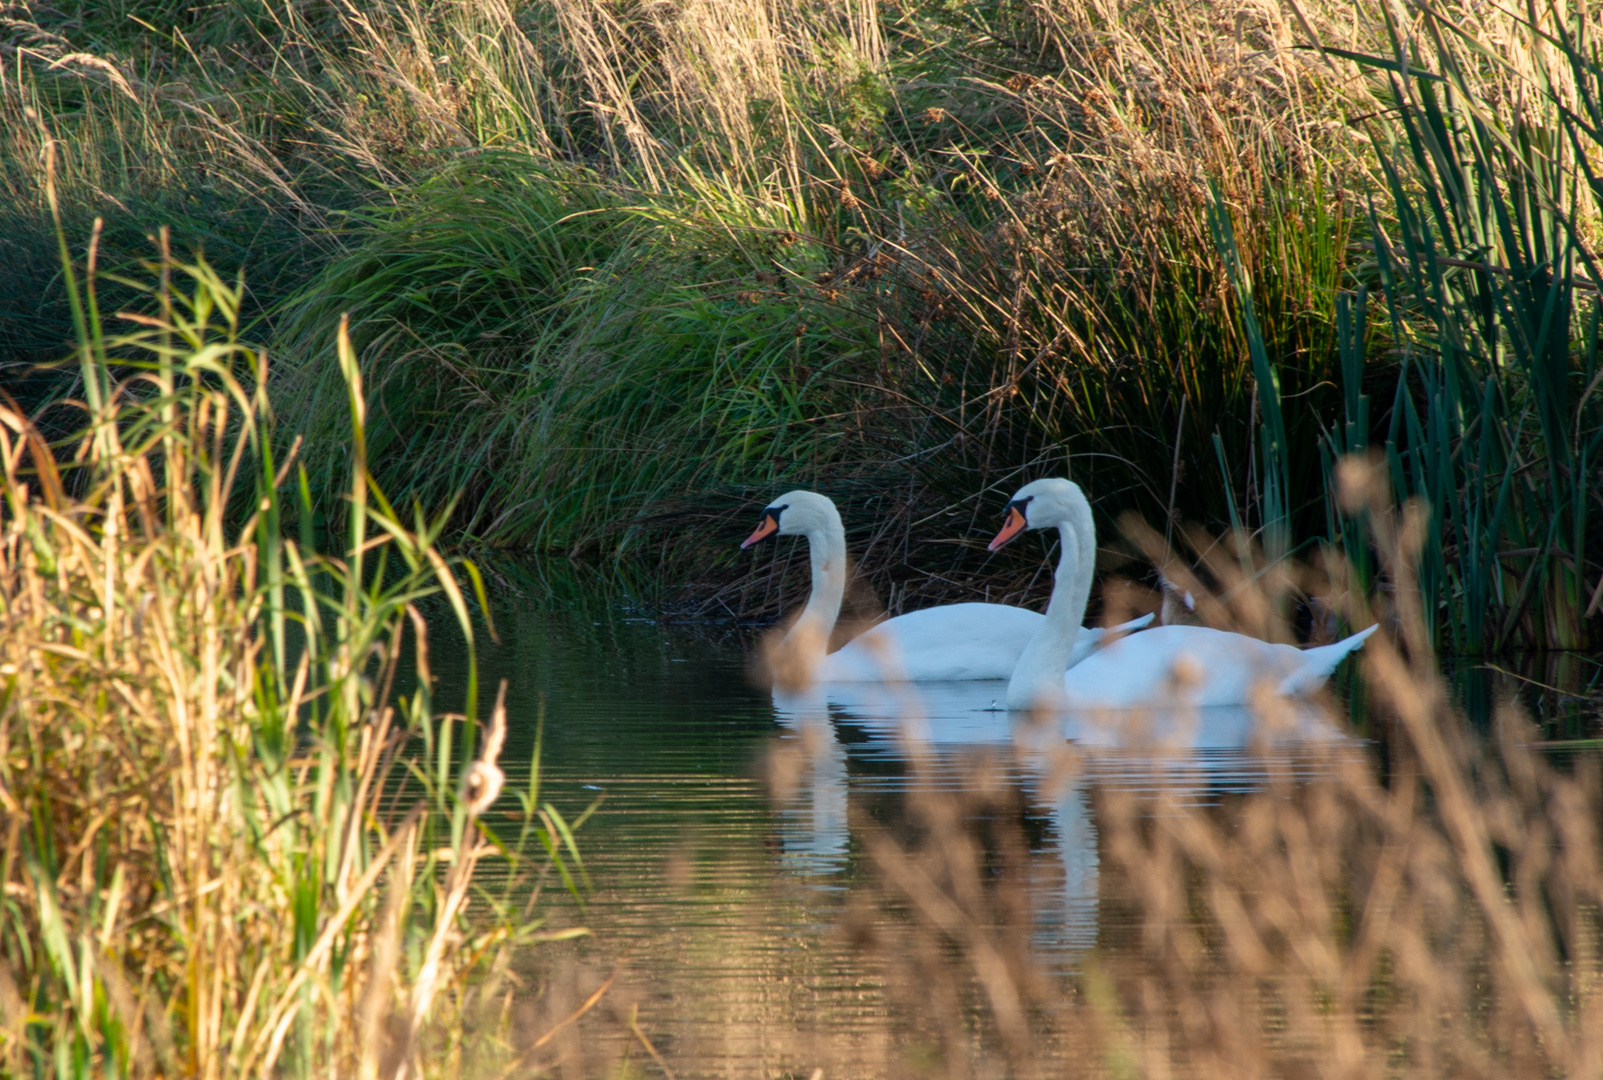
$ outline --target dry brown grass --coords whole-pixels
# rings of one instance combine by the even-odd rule
[[[1358,653],[1375,744],[1319,743],[1292,753],[1273,733],[1297,730],[1289,705],[1266,698],[1256,708],[1263,738],[1251,750],[1256,786],[1201,802],[1184,783],[1120,783],[1118,758],[1063,741],[1052,718],[1018,731],[1018,759],[971,757],[954,784],[951,769],[908,735],[912,783],[899,818],[855,819],[869,873],[845,927],[884,979],[891,1074],[911,1076],[1370,1077],[1595,1077],[1603,1074],[1603,774],[1597,755],[1550,761],[1514,700],[1500,703],[1490,733],[1477,736],[1450,698],[1422,623],[1409,575],[1428,519],[1418,503],[1394,514],[1372,466],[1352,460],[1343,467],[1343,500],[1368,509],[1399,599],[1390,627]],[[1028,858],[1018,774],[1041,775],[1041,797],[1077,788],[1089,793],[1097,830],[1099,944],[1075,976],[1048,974],[1035,957],[1040,865]],[[1243,605],[1239,578],[1229,599],[1201,604],[1203,616],[1271,620],[1280,601],[1269,593]],[[804,774],[806,755],[830,741],[804,738],[782,748],[773,774],[793,786]],[[1134,734],[1122,753],[1183,764],[1184,750],[1143,743]],[[1365,617],[1338,577],[1326,592],[1351,617]],[[1339,727],[1327,700],[1316,707]]]

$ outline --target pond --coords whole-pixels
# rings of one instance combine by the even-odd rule
[[[904,905],[883,903],[868,853],[875,836],[902,836],[927,828],[907,815],[909,793],[995,818],[1019,841],[1006,874],[1027,925],[1022,949],[1037,976],[1075,986],[1091,957],[1119,950],[1141,933],[1135,908],[1106,878],[1095,792],[1162,790],[1173,805],[1218,803],[1261,786],[1271,768],[1305,780],[1337,767],[1367,743],[1348,728],[1306,716],[1266,753],[1246,749],[1251,722],[1240,710],[1203,710],[1178,754],[1104,751],[1082,760],[1071,777],[1054,775],[1051,749],[1022,737],[998,702],[1005,684],[972,683],[925,689],[916,699],[867,691],[778,699],[753,684],[747,666],[756,631],[732,626],[663,626],[601,596],[562,602],[505,596],[498,608],[499,643],[481,644],[481,685],[508,682],[510,783],[524,783],[537,732],[542,731],[542,796],[571,818],[596,805],[578,840],[594,890],[584,906],[548,885],[541,901],[554,926],[587,925],[593,934],[577,942],[537,946],[528,958],[522,1023],[533,1033],[555,1029],[603,988],[594,1005],[550,1043],[566,1075],[616,1075],[620,1069],[666,1067],[676,1076],[887,1075],[936,1050],[941,1037],[895,1021],[897,1002],[917,993],[893,949],[910,922]],[[1550,742],[1597,737],[1596,711],[1582,699],[1465,664],[1454,686],[1470,705],[1523,686]],[[1580,660],[1537,672],[1579,687],[1597,667]],[[443,699],[460,692],[464,672],[434,649]],[[976,785],[992,794],[974,803]]]

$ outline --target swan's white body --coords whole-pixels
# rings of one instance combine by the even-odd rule
[[[1046,616],[1023,608],[989,603],[961,603],[915,611],[876,624],[830,655],[821,655],[837,620],[846,582],[844,529],[833,501],[815,493],[795,490],[774,500],[764,512],[764,522],[746,545],[773,534],[806,536],[812,567],[812,587],[808,602],[787,636],[787,645],[816,652],[810,667],[814,679],[822,682],[959,681],[1009,678],[1032,640],[1040,634]],[[1093,651],[1106,635],[1145,627],[1152,617],[1146,616],[1110,630],[1087,628],[1077,635],[1076,646],[1064,658],[1065,665],[1075,664]]]
[[[817,669],[817,679],[826,682],[999,680],[1009,678],[1026,648],[1045,622],[1045,616],[1024,608],[989,603],[967,602],[920,610],[892,618],[863,632],[836,652],[825,657]],[[1067,662],[1072,667],[1091,655],[1108,635],[1138,630],[1153,620],[1149,614],[1111,629],[1081,627]]]
[[[1116,709],[1181,703],[1192,706],[1250,705],[1260,684],[1283,696],[1301,696],[1320,688],[1338,664],[1374,631],[1374,625],[1333,645],[1305,650],[1199,626],[1161,626],[1137,636],[1118,639],[1072,667],[1067,665],[1091,583],[1095,550],[1094,527],[1088,502],[1078,487],[1065,479],[1046,479],[1024,486],[1009,504],[1009,522],[993,543],[993,549],[1027,528],[1059,528],[1063,548],[1052,597],[1039,634],[1024,652],[1009,682],[1007,702],[1010,709],[1055,708]]]
[[[1164,700],[1168,694],[1188,705],[1206,707],[1250,704],[1258,684],[1267,684],[1278,696],[1299,697],[1318,689],[1346,656],[1361,646],[1377,627],[1370,627],[1336,643],[1306,650],[1200,626],[1159,626],[1140,635],[1139,641],[1116,641],[1067,672],[1063,678],[1064,700],[1072,708],[1129,708]],[[1175,680],[1177,671],[1193,676]]]

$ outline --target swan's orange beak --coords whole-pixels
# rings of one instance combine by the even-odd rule
[[[1027,528],[1027,522],[1023,513],[1017,506],[1009,505],[1003,527],[988,546],[988,551],[993,552],[1013,539]]]
[[[768,513],[763,518],[756,530],[741,544],[741,549],[744,550],[774,534],[778,531],[779,525],[777,518],[774,514]]]

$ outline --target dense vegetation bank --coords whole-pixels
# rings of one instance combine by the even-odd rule
[[[343,313],[369,392],[369,467],[388,498],[450,515],[451,541],[629,561],[659,580],[697,585],[679,605],[749,613],[773,602],[731,550],[735,516],[786,485],[824,486],[841,499],[862,565],[894,607],[922,594],[1019,595],[1034,566],[981,562],[976,529],[1022,476],[1067,472],[1088,488],[1109,526],[1121,515],[1251,532],[1269,557],[1341,544],[1366,587],[1374,560],[1330,496],[1333,462],[1345,452],[1380,454],[1397,498],[1422,497],[1432,512],[1419,580],[1442,643],[1461,650],[1581,645],[1595,638],[1603,567],[1597,329],[1598,148],[1603,117],[1593,15],[1367,4],[869,3],[864,0],[689,1],[646,8],[603,0],[265,5],[234,0],[217,7],[23,4],[6,25],[1,212],[8,382],[47,433],[71,428],[47,402],[81,394],[72,371],[37,373],[71,335],[43,189],[52,169],[71,237],[104,219],[95,258],[115,271],[151,254],[145,235],[168,224],[177,251],[203,245],[213,265],[246,268],[248,334],[276,357],[270,394],[284,441],[300,435],[319,526],[338,526],[349,453],[345,380],[331,358]]]

